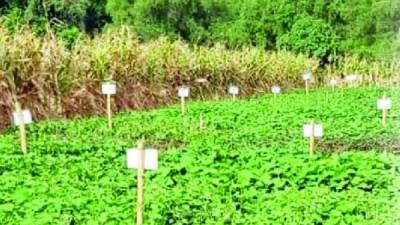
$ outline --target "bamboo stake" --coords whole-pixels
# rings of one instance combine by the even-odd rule
[[[21,108],[21,104],[18,102],[16,102],[15,107],[17,116],[18,116],[20,122],[19,125],[20,140],[21,144],[21,149],[23,153],[23,154],[27,154],[27,147],[26,134],[25,123],[22,112]]]
[[[385,107],[382,111],[382,123],[384,127],[386,124],[387,110]],[[387,96],[385,92],[383,95],[383,100],[386,100],[387,98]]]
[[[314,155],[315,147],[315,124],[314,120],[311,120],[311,124],[310,122],[311,128],[310,143],[310,147],[309,152],[310,156]]]
[[[108,125],[109,129],[112,129],[112,117],[111,102],[111,95],[109,94],[107,94],[107,109],[108,121]]]
[[[183,116],[185,113],[185,97],[183,96],[181,96],[181,110]]]
[[[309,92],[309,88],[308,85],[309,87],[308,80],[305,80],[305,84],[306,94],[307,96]]]
[[[144,217],[144,159],[145,155],[144,144],[144,140],[142,139],[138,144],[139,157],[137,173],[137,215],[136,217],[137,221],[137,225],[143,225]]]
[[[204,124],[203,113],[201,113],[199,117],[199,129],[202,130],[204,129]]]

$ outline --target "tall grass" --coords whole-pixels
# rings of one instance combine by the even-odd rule
[[[218,44],[212,47],[189,46],[188,44],[178,41],[173,42],[165,38],[146,43],[140,43],[139,39],[126,28],[115,30],[109,30],[93,38],[82,37],[69,49],[50,32],[41,38],[26,29],[22,29],[12,34],[0,26],[0,108],[2,117],[9,118],[0,127],[6,127],[10,122],[10,117],[15,100],[19,100],[27,107],[32,109],[36,118],[66,117],[104,113],[104,99],[98,89],[102,80],[115,79],[120,86],[113,107],[116,111],[123,111],[169,103],[176,100],[176,88],[182,84],[192,87],[194,98],[205,98],[215,95],[224,95],[229,84],[239,84],[246,95],[268,91],[271,85],[278,84],[286,88],[294,88],[302,85],[301,74],[308,69],[319,75],[314,85],[323,85],[327,77],[357,72],[362,75],[369,84],[378,84],[382,78],[397,78],[400,65],[396,62],[373,62],[350,55],[339,60],[337,64],[323,69],[318,68],[318,60],[299,54],[294,54],[285,51],[269,52],[256,48],[246,48],[238,50],[230,50]]]

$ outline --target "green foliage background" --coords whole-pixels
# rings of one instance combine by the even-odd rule
[[[175,39],[183,39],[191,43],[211,45],[217,42],[222,42],[233,48],[254,45],[270,50],[283,48],[324,58],[330,55],[349,53],[354,53],[366,56],[391,56],[399,46],[398,40],[400,15],[400,1],[396,0],[246,0],[79,0],[75,1],[67,0],[12,0],[0,4],[0,8],[3,18],[11,29],[27,23],[31,25],[35,31],[41,33],[45,31],[48,23],[70,42],[79,36],[75,29],[92,34],[105,27],[125,25],[131,26],[143,40],[153,39],[163,35],[167,35]]]

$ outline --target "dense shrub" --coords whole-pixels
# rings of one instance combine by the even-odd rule
[[[50,0],[11,0],[4,6],[0,10],[5,16],[9,29],[15,30],[22,25],[29,24],[37,34],[45,34],[49,24],[56,30],[60,32],[64,29],[69,30],[73,27],[72,29],[79,28],[83,31],[93,32],[97,29],[103,27],[106,23],[110,21],[108,16],[105,13],[105,8],[106,0],[80,0],[72,1]]]
[[[134,24],[137,32],[145,38],[155,38],[167,34],[171,37],[176,38],[180,37],[193,43],[203,42],[209,38],[209,27],[213,21],[226,11],[225,7],[222,2],[210,0],[197,0],[193,1],[183,0],[170,1],[166,0],[137,0],[134,4],[121,0],[108,1],[107,10],[113,17],[118,24]]]
[[[330,25],[320,19],[315,19],[311,17],[307,16],[308,17],[303,17],[296,21],[293,26],[289,33],[281,36],[278,41],[278,46],[285,47],[296,52],[303,52],[308,54],[317,56],[321,58],[326,57],[332,53],[333,53],[336,48],[336,37],[334,32]]]

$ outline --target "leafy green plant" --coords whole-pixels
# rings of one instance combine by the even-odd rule
[[[125,150],[134,146],[138,139],[145,137],[148,144],[161,150],[159,171],[146,172],[145,201],[145,224],[354,224],[397,224],[400,220],[398,216],[399,184],[398,156],[390,153],[385,154],[380,146],[371,146],[365,151],[349,148],[336,153],[334,149],[322,149],[324,142],[338,140],[362,144],[367,140],[399,136],[400,126],[395,121],[400,112],[397,106],[391,111],[388,126],[383,127],[380,122],[380,114],[376,109],[376,100],[384,90],[392,97],[394,106],[400,104],[398,91],[391,89],[360,88],[337,90],[324,89],[312,91],[307,97],[302,90],[277,96],[267,95],[237,101],[225,100],[217,102],[189,102],[186,117],[181,117],[179,104],[155,110],[119,114],[114,117],[114,131],[108,131],[106,119],[102,117],[72,120],[46,121],[28,126],[29,154],[24,156],[19,151],[17,128],[10,129],[7,133],[0,136],[0,216],[5,224],[133,224],[136,198],[135,191],[135,172],[126,168]],[[302,126],[312,117],[325,126],[325,137],[317,142],[318,153],[311,158],[308,154],[308,141],[302,137]],[[198,130],[198,120],[200,112],[204,114],[206,130]]]
[[[72,27],[68,29],[65,29],[59,32],[58,35],[65,43],[68,49],[72,47],[74,42],[77,40],[81,33],[79,29],[76,27]]]

